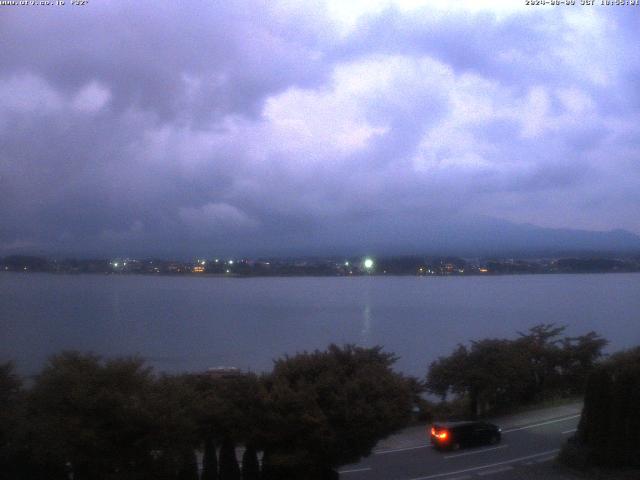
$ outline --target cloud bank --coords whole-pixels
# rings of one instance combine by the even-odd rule
[[[417,249],[438,227],[488,217],[555,228],[626,229],[640,235],[640,57],[637,53],[640,9],[599,7],[527,8],[521,4],[504,7],[475,2],[445,9],[420,1],[336,2],[192,2],[188,4],[104,1],[84,7],[2,7],[0,24],[0,215],[0,251],[34,250],[52,253],[198,255],[215,254],[310,253],[342,248],[366,249],[381,245],[409,245]]]

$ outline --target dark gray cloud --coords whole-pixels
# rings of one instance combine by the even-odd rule
[[[640,12],[633,9],[580,8],[494,11],[490,9],[443,11],[427,6],[407,9],[401,2],[360,3],[216,2],[189,3],[97,2],[86,7],[2,7],[0,21],[0,175],[0,251],[34,251],[87,254],[238,254],[327,251],[350,247],[363,250],[388,245],[415,249],[434,239],[433,226],[455,225],[488,216],[545,226],[596,229],[626,228],[639,234],[640,168],[637,130],[640,108],[637,86],[640,64],[636,49]]]

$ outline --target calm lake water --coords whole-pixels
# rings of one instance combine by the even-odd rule
[[[510,337],[540,322],[564,324],[571,335],[595,330],[611,341],[610,351],[640,344],[640,274],[552,275],[481,277],[219,278],[29,274],[1,273],[0,278],[0,361],[14,359],[21,374],[35,373],[50,354],[69,349],[92,351],[105,356],[140,354],[161,371],[201,370],[214,366],[234,366],[255,371],[270,370],[274,358],[299,351],[326,347],[330,343],[354,343],[365,346],[381,345],[400,356],[396,369],[423,376],[430,361],[449,352],[457,343],[488,337]]]

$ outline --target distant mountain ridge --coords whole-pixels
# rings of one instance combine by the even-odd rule
[[[640,251],[640,236],[636,235],[631,232],[621,229],[606,231],[593,231],[574,229],[558,229],[541,227],[530,224],[518,224],[507,222],[499,222],[493,234],[494,247],[505,250],[542,251],[548,250],[563,251],[584,251],[619,252]]]
[[[445,234],[448,238],[448,249],[452,248],[461,252],[474,251],[478,253],[506,253],[511,252],[524,254],[549,253],[587,252],[620,253],[640,252],[640,236],[628,231],[620,229],[608,231],[594,231],[574,229],[560,229],[541,227],[530,224],[518,224],[500,220],[490,220],[476,223],[467,227],[451,227]]]
[[[151,241],[142,244],[103,249],[96,245],[86,245],[59,250],[42,248],[37,250],[15,249],[0,252],[0,257],[11,255],[33,255],[56,258],[167,258],[180,259],[225,257],[246,258],[266,257],[277,258],[296,258],[312,256],[332,257],[368,255],[382,255],[386,256],[411,255],[479,257],[492,257],[496,258],[546,256],[550,257],[591,256],[640,255],[640,236],[626,230],[595,231],[576,229],[543,227],[525,223],[521,224],[490,217],[468,217],[455,219],[444,218],[419,221],[391,226],[380,226],[376,229],[365,228],[339,229],[286,242],[275,236],[269,236],[258,246],[254,243],[243,243],[244,238],[239,238],[237,243],[232,249],[228,245],[175,243],[170,246]]]
[[[554,256],[569,255],[586,255],[590,253],[601,255],[626,254],[640,254],[640,236],[626,230],[618,229],[607,231],[594,231],[575,229],[561,229],[542,227],[530,224],[520,224],[494,218],[482,217],[471,220],[453,223],[442,223],[421,232],[419,240],[408,241],[400,239],[393,242],[371,245],[369,251],[373,253],[388,254],[423,254],[477,256],[521,256],[544,255]],[[348,250],[359,250],[356,246]]]

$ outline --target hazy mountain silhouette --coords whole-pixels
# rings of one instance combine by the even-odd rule
[[[382,242],[369,246],[367,253],[392,254],[485,255],[513,256],[587,254],[640,253],[640,236],[628,231],[620,229],[608,231],[594,231],[575,229],[560,229],[540,227],[530,224],[519,224],[492,218],[477,218],[469,221],[431,225],[427,231],[422,231],[419,239],[399,238],[391,242]],[[351,251],[362,250],[360,246],[352,246]]]
[[[103,258],[125,256],[141,258],[165,258],[184,259],[224,255],[232,257],[296,257],[319,256],[398,255],[451,255],[472,257],[481,256],[513,257],[587,255],[640,254],[640,236],[625,230],[598,231],[546,228],[529,224],[519,224],[486,216],[453,221],[449,219],[432,220],[410,224],[380,226],[376,229],[339,229],[285,242],[274,236],[267,237],[257,236],[247,243],[246,238],[239,238],[235,248],[213,242],[191,244],[179,242],[149,242],[144,245],[126,245],[102,248],[96,245],[70,246],[62,250],[42,248],[37,250],[15,249],[0,252],[0,256],[14,254],[31,254],[64,258]]]
[[[620,229],[608,231],[593,231],[573,229],[562,229],[546,228],[528,224],[518,224],[499,220],[487,219],[466,227],[454,227],[448,233],[450,246],[455,247],[457,242],[461,251],[476,250],[485,253],[500,252],[528,253],[532,254],[541,253],[602,252],[627,252],[640,251],[640,237],[628,231]]]

